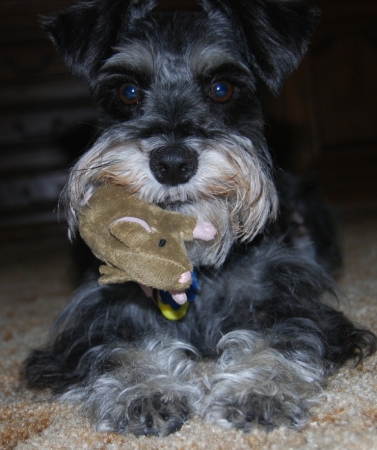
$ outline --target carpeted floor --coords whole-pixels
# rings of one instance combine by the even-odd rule
[[[188,450],[213,449],[377,449],[377,357],[371,357],[360,368],[345,368],[332,378],[319,406],[313,409],[313,416],[303,431],[297,432],[281,428],[268,434],[258,430],[250,434],[237,431],[228,431],[194,418],[177,433],[166,438],[126,437],[114,434],[94,432],[86,419],[81,416],[78,407],[49,401],[47,393],[38,397],[20,387],[18,374],[19,366],[31,348],[39,347],[44,342],[51,322],[68,300],[73,287],[73,262],[71,258],[70,245],[65,239],[51,238],[3,245],[1,253],[0,298],[0,448],[5,450],[14,449],[79,449],[125,449],[129,450],[154,449]],[[377,210],[360,211],[342,215],[341,234],[345,251],[345,270],[339,281],[347,297],[341,300],[340,308],[355,321],[377,332]]]

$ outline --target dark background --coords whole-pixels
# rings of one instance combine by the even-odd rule
[[[377,0],[318,0],[314,2],[322,9],[322,21],[315,34],[308,54],[299,68],[289,79],[281,96],[276,98],[266,92],[265,107],[267,115],[266,130],[270,145],[280,166],[296,172],[316,177],[321,184],[323,195],[330,203],[341,206],[373,204],[377,199]],[[58,223],[57,201],[67,175],[67,169],[83,150],[94,129],[96,112],[84,86],[69,76],[61,59],[38,26],[38,16],[54,12],[73,4],[73,0],[1,0],[0,5],[0,242],[66,232],[63,212]],[[180,0],[163,0],[160,8],[192,9],[195,2]]]

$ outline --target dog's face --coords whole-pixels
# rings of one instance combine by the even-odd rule
[[[66,189],[70,210],[69,223],[73,230],[84,197],[99,185],[108,182],[121,185],[145,200],[213,223],[219,232],[215,243],[194,242],[188,250],[194,264],[218,265],[222,263],[235,239],[251,240],[276,213],[277,199],[271,175],[270,160],[263,136],[263,125],[258,96],[258,85],[263,82],[276,92],[284,79],[296,66],[305,50],[307,40],[317,20],[317,12],[296,1],[256,0],[203,0],[201,12],[166,14],[154,12],[155,1],[99,0],[76,6],[45,22],[45,27],[74,73],[84,80],[103,111],[102,125],[103,131],[93,146],[74,166]]]

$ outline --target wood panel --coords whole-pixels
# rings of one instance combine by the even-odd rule
[[[282,165],[297,172],[306,173],[315,173],[323,185],[324,192],[328,199],[337,202],[361,202],[377,200],[377,12],[377,2],[368,0],[349,1],[330,0],[318,2],[323,9],[322,22],[319,26],[304,62],[288,81],[281,97],[276,99],[267,93],[265,103],[270,125],[270,143]]]
[[[97,114],[85,86],[68,75],[65,65],[39,26],[40,16],[49,14],[73,4],[73,0],[3,0],[0,4],[0,231],[4,234],[19,237],[27,231],[26,225],[36,224],[35,232],[40,233],[40,227],[46,226],[51,231],[51,225],[58,223],[57,205],[61,190],[66,180],[68,167],[81,151],[88,141]],[[21,234],[15,231],[15,227],[22,230]]]

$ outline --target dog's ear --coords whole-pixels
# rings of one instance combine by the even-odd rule
[[[231,22],[241,51],[246,58],[249,65],[274,93],[279,92],[286,77],[296,68],[307,49],[308,42],[319,20],[320,14],[318,9],[307,5],[299,0],[200,0],[201,5],[209,12],[218,11],[227,16]]]
[[[132,21],[145,15],[156,6],[158,0],[96,0],[77,4],[51,17],[42,18],[42,26],[61,54],[72,73],[85,81],[89,84],[95,72],[106,59],[111,55],[112,49],[118,42],[123,32]]]

